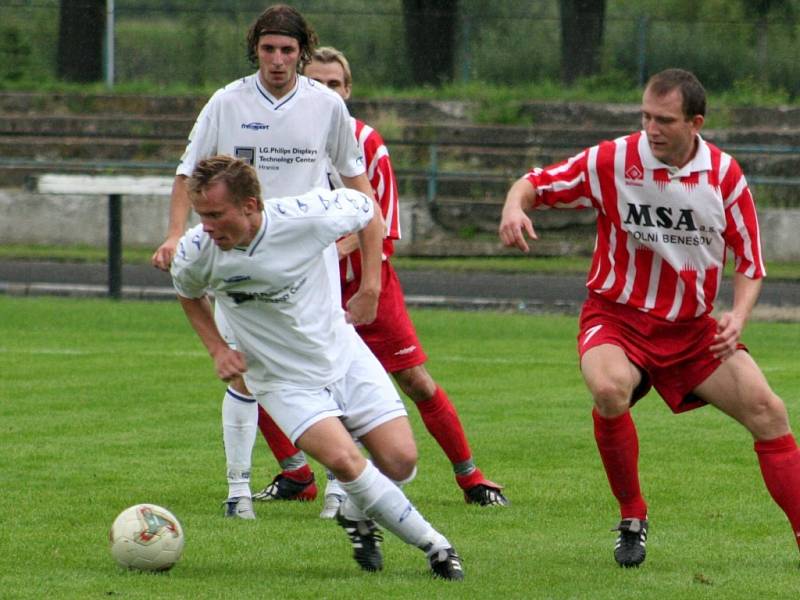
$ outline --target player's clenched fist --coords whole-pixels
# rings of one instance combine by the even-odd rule
[[[213,356],[216,374],[222,380],[227,382],[238,376],[242,375],[247,371],[247,367],[244,355],[240,352],[233,349],[227,346],[222,346]]]

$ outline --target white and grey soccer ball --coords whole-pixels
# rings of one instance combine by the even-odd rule
[[[152,504],[138,504],[125,509],[119,514],[113,523],[109,534],[111,554],[121,567],[145,571],[165,571],[171,569],[180,558],[183,550],[184,542],[183,528],[177,518],[165,508]]]

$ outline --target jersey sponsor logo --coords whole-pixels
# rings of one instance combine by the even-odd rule
[[[322,196],[318,194],[318,198],[326,211],[329,209],[331,203]]]
[[[197,250],[201,250],[201,246],[202,242],[201,238],[201,234],[197,234],[192,237],[191,243],[192,242],[199,249]]]
[[[255,166],[255,154],[256,150],[255,147],[240,147],[238,146],[234,148],[234,157],[247,163],[251,166]]]
[[[298,198],[297,197],[296,202],[298,207],[301,211],[301,212],[305,213],[307,212],[309,208],[308,204],[304,203]]]
[[[415,351],[417,347],[416,348],[416,344],[408,347],[399,350],[395,352],[394,353],[395,356],[399,356],[409,354]]]
[[[234,283],[246,281],[250,280],[252,276],[246,275],[238,275],[223,279],[223,283]]]
[[[229,292],[231,291],[225,293],[233,300],[236,305],[239,305],[244,303],[255,299],[255,295],[251,293],[241,292]]]
[[[644,227],[656,227],[666,229],[672,229],[678,231],[697,231],[698,229],[694,220],[694,214],[692,210],[683,208],[678,210],[678,214],[674,214],[672,207],[664,206],[657,207],[651,213],[651,205],[644,204],[640,205],[628,203],[628,213],[624,224],[633,224]]]
[[[226,295],[231,298],[236,305],[240,305],[247,302],[256,301],[272,304],[280,304],[288,302],[294,294],[298,292],[306,282],[307,278],[305,277],[300,280],[275,292],[248,292],[226,291]]]
[[[665,244],[689,246],[711,246],[714,239],[710,234],[716,234],[716,226],[696,225],[693,209],[677,209],[677,214],[672,207],[660,206],[651,211],[651,205],[639,205],[628,203],[628,213],[624,223],[642,228],[662,229],[670,229],[674,232],[635,230],[630,232],[633,239],[645,243],[656,243],[661,242]],[[683,235],[672,232],[700,233],[696,235]]]
[[[626,185],[642,186],[643,184],[644,174],[642,169],[637,165],[631,165],[625,172],[625,181]]]
[[[269,125],[263,123],[257,122],[251,122],[249,123],[242,123],[240,128],[249,130],[260,131],[269,129]]]

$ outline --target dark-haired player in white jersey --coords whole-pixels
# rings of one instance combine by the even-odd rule
[[[499,229],[503,244],[529,250],[524,236],[537,237],[526,211],[533,208],[588,208],[597,211],[597,240],[587,286],[589,295],[582,309],[578,345],[582,374],[595,403],[593,413],[595,440],[613,493],[619,503],[621,520],[614,555],[620,567],[637,567],[645,560],[649,510],[640,489],[638,474],[638,438],[629,408],[653,386],[676,414],[710,403],[742,424],[752,434],[765,486],[788,519],[800,544],[800,451],[792,434],[784,402],[771,390],[760,369],[739,340],[759,293],[765,269],[762,261],[758,226],[753,198],[737,161],[699,136],[706,109],[705,91],[693,73],[672,68],[652,76],[644,91],[642,105],[642,131],[594,146],[565,161],[543,169],[534,169],[515,183],[508,192]],[[735,263],[733,306],[716,320],[710,314],[720,286],[727,251],[733,255]]]
[[[259,181],[252,166],[229,156],[217,156],[198,162],[187,185],[193,207],[202,222],[181,237],[170,271],[184,312],[212,358],[217,375],[224,381],[240,376],[292,441],[337,475],[348,496],[336,517],[350,538],[356,561],[366,571],[382,570],[381,535],[375,521],[426,554],[433,576],[446,579],[463,580],[461,561],[449,541],[423,518],[398,485],[413,478],[417,454],[405,408],[384,370],[349,324],[370,323],[377,311],[377,296],[371,283],[378,282],[383,225],[372,197],[356,191],[321,189],[262,202]],[[337,302],[323,253],[338,237],[357,232],[362,249],[365,284],[347,304],[347,321]],[[237,344],[236,350],[219,334],[206,293],[215,293],[217,307],[225,316]],[[352,439],[358,436],[380,470],[364,457]]]
[[[299,67],[309,60],[317,41],[315,32],[298,11],[284,4],[268,7],[255,21],[247,34],[249,59],[259,67],[256,73],[233,82],[216,92],[198,116],[176,174],[172,195],[167,239],[154,253],[152,261],[157,268],[168,270],[178,242],[185,229],[190,205],[186,190],[186,180],[200,160],[218,154],[226,154],[247,161],[256,171],[267,198],[307,192],[316,187],[328,187],[327,170],[330,161],[342,172],[344,185],[372,196],[360,151],[353,136],[349,113],[341,98],[323,86],[298,74]],[[229,489],[225,513],[231,517],[254,518],[251,499],[250,480],[251,454],[256,434],[257,404],[240,378],[232,378],[223,400],[222,413]],[[281,480],[298,482],[295,497],[313,499],[317,492],[312,473],[302,456],[275,427],[275,433],[266,437],[275,454],[283,458]],[[338,271],[338,258],[333,244],[326,255],[332,275]],[[331,284],[338,294],[338,280],[332,277]],[[219,329],[227,331],[222,316]]]

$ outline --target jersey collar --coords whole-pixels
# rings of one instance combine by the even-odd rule
[[[679,169],[664,163],[659,160],[653,155],[647,140],[646,132],[642,131],[639,139],[638,146],[639,153],[642,160],[642,166],[647,170],[665,169],[669,172],[671,177],[685,177],[695,172],[709,171],[712,167],[711,162],[711,155],[708,146],[698,133],[697,138],[698,146],[695,154],[691,161]]]
[[[297,74],[294,88],[285,95],[280,98],[277,98],[268,91],[260,82],[259,72],[257,71],[253,78],[256,90],[264,104],[273,110],[279,110],[292,100],[296,95],[299,89],[300,79],[301,75]]]
[[[247,250],[247,255],[252,256],[256,251],[263,240],[265,236],[267,228],[267,215],[266,210],[262,210],[262,218],[261,225],[257,233],[251,242]]]

